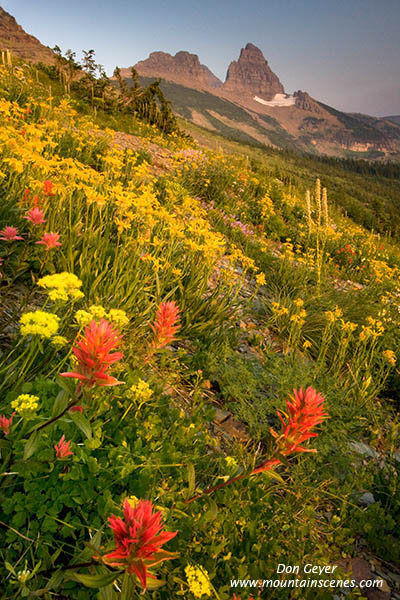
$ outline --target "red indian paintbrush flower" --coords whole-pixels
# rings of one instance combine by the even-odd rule
[[[12,241],[21,240],[25,239],[23,237],[18,235],[18,229],[15,227],[10,226],[6,226],[3,230],[0,231],[0,240],[7,241]]]
[[[85,328],[84,334],[73,348],[73,352],[78,361],[78,371],[62,373],[60,375],[66,377],[76,378],[82,381],[89,388],[96,385],[101,386],[113,386],[123,383],[106,373],[111,365],[123,357],[122,352],[112,352],[119,344],[122,338],[117,330],[106,319],[102,319],[98,322],[92,320],[90,324]]]
[[[180,328],[179,319],[179,307],[172,301],[164,303],[161,303],[158,309],[155,322],[151,327],[155,335],[152,344],[153,349],[160,349],[174,340],[177,332]]]
[[[281,463],[281,461],[277,459],[270,459],[261,464],[255,468],[253,469],[252,474],[255,474],[272,470],[272,466],[273,467]]]
[[[8,435],[13,419],[13,417],[17,413],[13,412],[10,418],[6,419],[5,415],[0,415],[0,430],[4,432],[4,435]]]
[[[300,446],[301,443],[319,434],[313,433],[312,429],[328,417],[324,410],[324,397],[311,387],[307,387],[305,393],[301,387],[299,391],[293,389],[294,397],[286,401],[288,414],[277,412],[282,425],[281,435],[271,428],[271,434],[276,438],[278,450],[284,455],[288,455],[294,452],[316,452],[316,449],[308,449]],[[284,419],[283,416],[287,418],[287,423]]]
[[[35,225],[38,225],[46,222],[43,217],[44,217],[44,213],[43,212],[40,208],[35,206],[35,207],[31,208],[24,217],[26,219],[30,221]]]
[[[40,244],[46,246],[46,250],[48,250],[57,246],[61,246],[62,245],[59,241],[60,235],[57,233],[47,233],[45,234],[44,234],[41,240],[36,242],[36,244]]]
[[[71,441],[65,442],[65,435],[63,435],[60,439],[58,443],[59,444],[54,445],[54,446],[56,453],[56,458],[61,459],[65,458],[70,455],[74,455],[72,451],[70,451],[70,447]]]
[[[45,180],[43,184],[43,194],[47,196],[55,196],[55,194],[53,191],[53,185],[52,181],[48,180]]]
[[[146,589],[147,578],[156,578],[147,570],[164,561],[173,559],[177,555],[161,549],[162,545],[176,536],[177,532],[169,532],[163,531],[162,512],[153,512],[153,506],[151,502],[146,500],[140,500],[134,509],[127,499],[124,504],[124,519],[118,518],[113,515],[108,519],[114,534],[116,549],[103,557],[103,562],[110,566],[124,568],[130,573],[136,574],[145,591]]]

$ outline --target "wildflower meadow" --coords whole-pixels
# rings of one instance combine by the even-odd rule
[[[173,127],[136,111],[130,118],[118,108],[118,89],[112,115],[106,106],[86,104],[72,86],[53,80],[48,69],[13,62],[0,69],[0,597],[88,600],[168,599],[333,598],[336,587],[290,586],[291,574],[276,575],[278,565],[336,565],[335,575],[312,575],[317,581],[353,579],[354,559],[375,560],[375,577],[395,586],[390,577],[400,565],[400,484],[399,399],[400,239],[349,216],[337,197],[333,202],[323,177],[313,177],[312,184],[297,183],[268,167],[268,159],[244,146],[241,154],[221,145],[212,149]],[[117,143],[116,130],[134,138],[137,149]],[[346,591],[346,599],[366,597],[356,584]],[[280,577],[284,585],[266,590],[261,581]],[[238,590],[233,581],[255,582]]]

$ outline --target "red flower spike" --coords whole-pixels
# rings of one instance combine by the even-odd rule
[[[13,412],[10,418],[6,419],[5,415],[0,415],[0,430],[3,431],[4,435],[8,435],[10,428],[12,424],[13,418],[16,413],[14,412]]]
[[[253,468],[252,474],[256,474],[261,472],[265,472],[271,470],[272,467],[277,465],[281,463],[281,461],[277,459],[272,459],[266,461],[262,464],[254,469]]]
[[[48,249],[63,245],[58,241],[60,237],[61,236],[57,233],[48,233],[44,234],[41,240],[36,242],[36,244],[40,244],[45,246],[47,251]]]
[[[35,225],[38,225],[46,222],[43,217],[44,217],[44,214],[42,210],[36,206],[32,208],[31,208],[24,217],[26,219],[30,221]]]
[[[52,181],[48,180],[45,180],[43,184],[43,194],[47,196],[55,196],[55,194],[53,191],[53,185]]]
[[[173,341],[177,332],[180,328],[179,319],[179,307],[172,301],[164,303],[161,303],[157,312],[155,323],[151,327],[155,335],[152,345],[153,349],[160,349]]]
[[[164,561],[173,559],[176,555],[161,549],[162,545],[176,536],[177,532],[169,532],[163,531],[162,512],[153,512],[153,506],[151,502],[146,500],[140,500],[134,509],[127,499],[124,504],[124,519],[118,518],[113,515],[109,518],[109,524],[113,531],[116,547],[114,551],[104,556],[102,561],[107,565],[120,568],[125,568],[128,573],[136,574],[145,592],[147,585],[147,578],[156,578],[147,570]]]
[[[76,406],[74,406],[69,409],[69,412],[78,412],[83,413],[83,407],[80,405]]]
[[[316,449],[308,449],[299,445],[303,442],[318,435],[311,430],[327,418],[327,414],[324,410],[324,400],[323,396],[311,387],[308,387],[305,393],[301,387],[299,391],[293,389],[294,397],[286,401],[288,414],[277,412],[282,425],[281,435],[271,428],[271,434],[277,439],[277,446],[281,453],[286,456],[294,452],[316,452]],[[287,418],[286,422],[283,417]]]
[[[109,375],[107,371],[111,365],[121,359],[123,356],[122,352],[117,352],[111,353],[119,344],[122,337],[118,335],[119,333],[107,320],[101,319],[99,323],[94,320],[85,328],[84,334],[73,348],[73,352],[78,361],[78,370],[74,372],[61,373],[60,376],[75,378],[83,382],[87,389],[96,385],[101,387],[106,386],[112,386],[124,383]]]
[[[2,230],[0,232],[0,240],[11,242],[12,241],[23,240],[24,238],[23,237],[18,235],[18,229],[15,227],[7,226]]]
[[[63,435],[60,439],[58,443],[59,444],[54,445],[54,446],[56,453],[56,458],[58,459],[62,459],[68,457],[69,455],[73,455],[73,451],[70,451],[70,447],[71,441],[65,442],[65,435]]]

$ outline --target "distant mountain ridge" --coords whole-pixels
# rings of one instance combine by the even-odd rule
[[[52,50],[44,45],[35,37],[26,33],[20,25],[16,21],[14,17],[7,12],[0,6],[0,50],[8,50],[16,56],[24,60],[35,62],[41,62],[45,64],[51,64],[55,62],[54,54]]]
[[[173,56],[163,52],[152,52],[148,59],[138,62],[134,67],[147,84],[153,77],[162,78],[162,89],[177,113],[187,119],[206,128],[234,138],[280,147],[336,156],[400,159],[400,124],[393,118],[381,119],[360,114],[343,113],[316,100],[305,91],[298,90],[291,95],[286,93],[282,84],[265,59],[261,50],[249,42],[241,51],[238,60],[230,62],[225,81],[221,82],[208,68],[201,64],[197,55],[182,51]],[[129,81],[131,74],[129,69],[121,69],[121,74]]]
[[[160,52],[152,52],[146,60],[138,62],[135,67],[139,75],[146,76],[163,78],[190,87],[194,86],[200,89],[218,88],[224,84],[204,65],[201,64],[197,55],[185,51],[181,51],[172,56],[170,53]],[[121,76],[127,78],[131,77],[130,69],[121,68]]]

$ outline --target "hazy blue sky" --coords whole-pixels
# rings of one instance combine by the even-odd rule
[[[172,53],[183,50],[198,54],[201,61],[223,80],[230,61],[238,58],[240,48],[250,41],[260,48],[289,93],[299,89],[307,91],[315,98],[341,110],[363,112],[380,116],[400,113],[400,0],[141,0],[0,0],[0,5],[14,16],[26,31],[38,37],[41,42],[51,47],[57,44],[64,50],[71,48],[81,55],[81,50],[95,48],[97,61],[111,74],[115,66],[129,66],[146,57],[151,51],[160,50]]]

